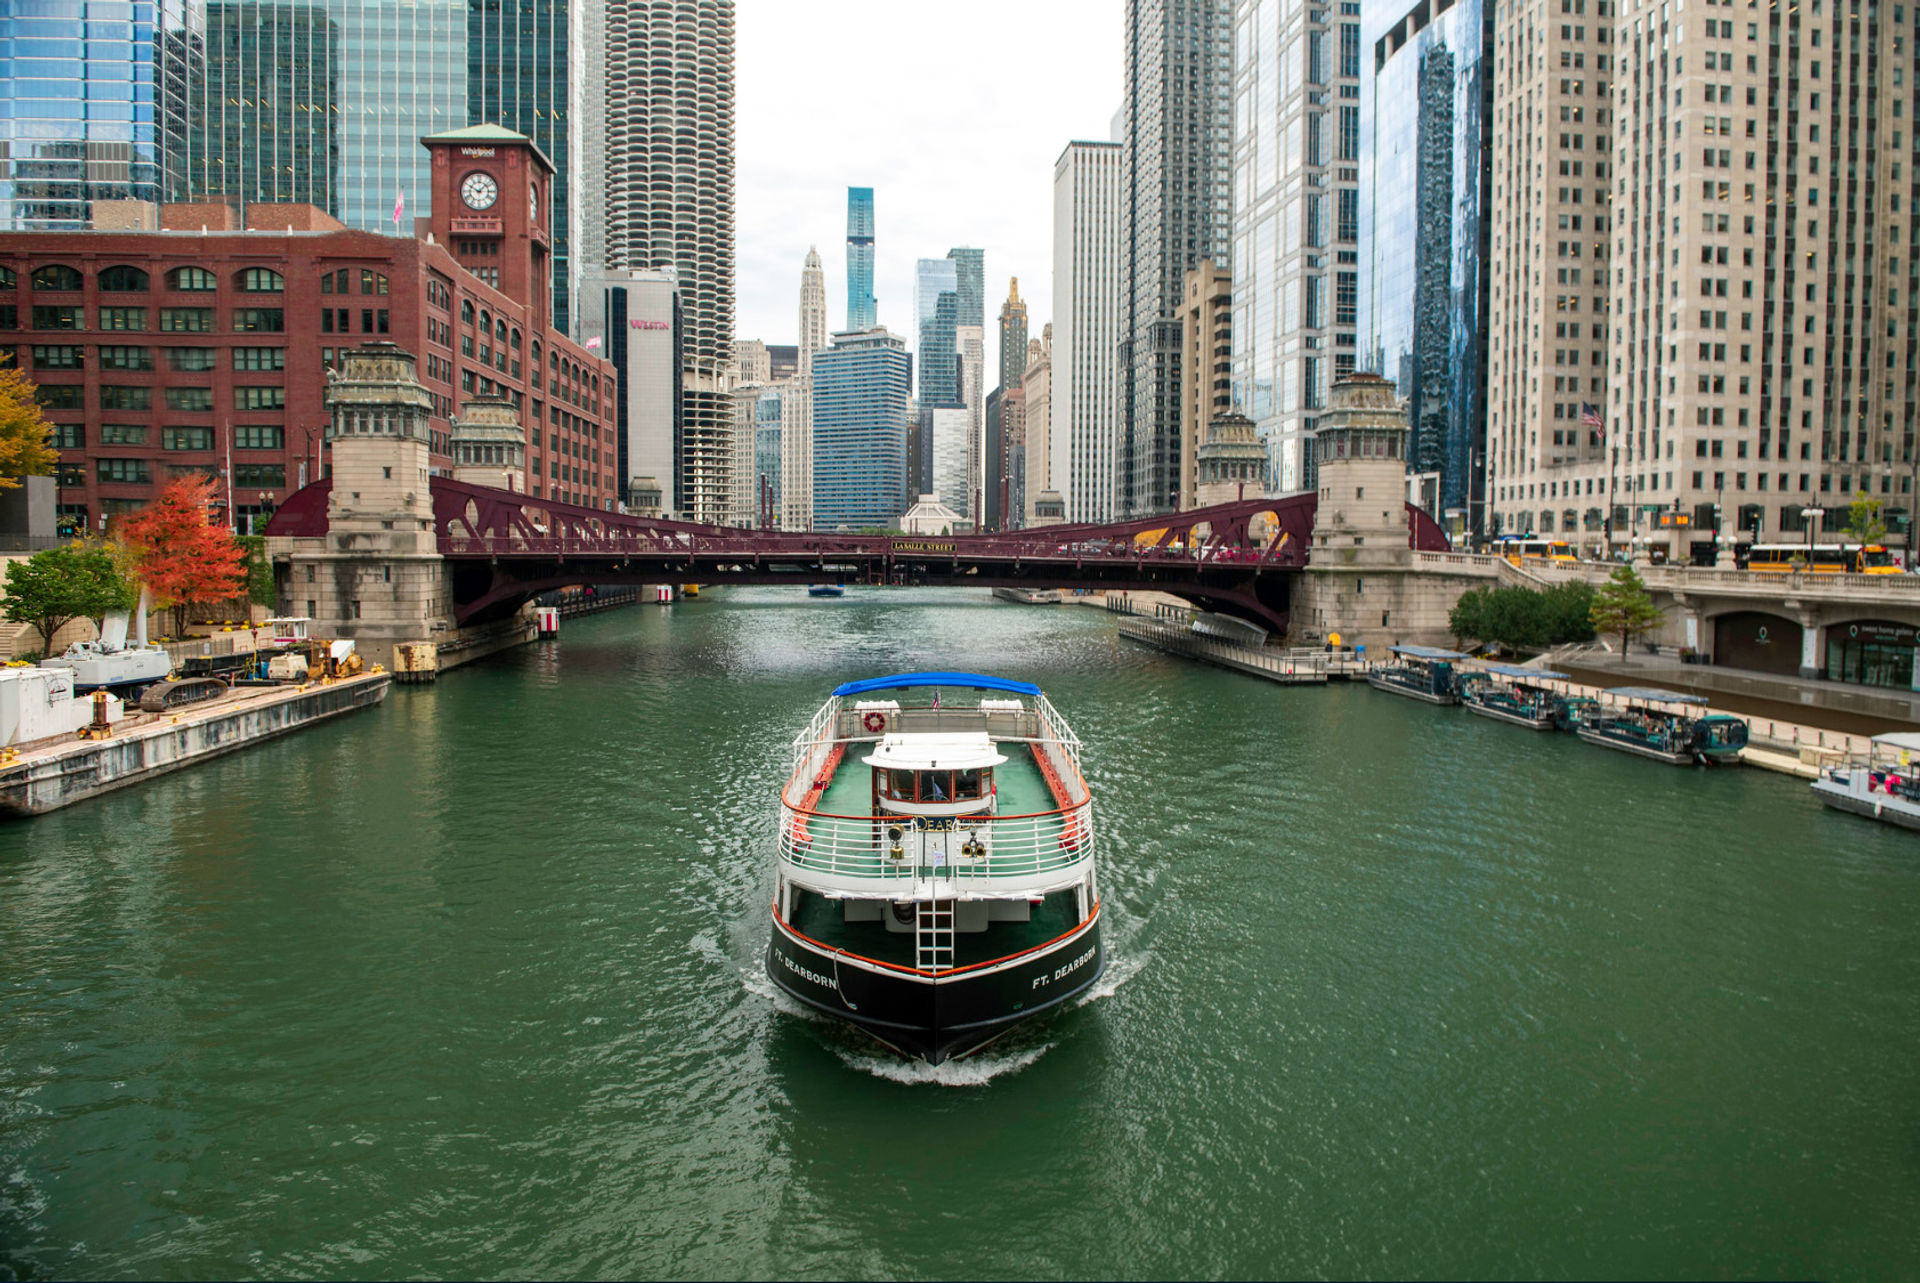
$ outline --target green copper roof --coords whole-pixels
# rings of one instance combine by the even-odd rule
[[[491,143],[524,144],[531,148],[550,172],[556,168],[542,150],[528,136],[495,124],[479,124],[424,137],[422,143],[458,143],[462,144]]]

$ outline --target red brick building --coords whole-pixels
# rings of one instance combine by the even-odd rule
[[[514,402],[528,435],[528,488],[534,495],[611,509],[615,498],[617,400],[612,366],[551,328],[550,164],[528,138],[493,126],[478,126],[422,140],[434,163],[430,217],[417,219],[408,238],[349,230],[311,206],[252,206],[243,229],[225,205],[163,205],[157,231],[0,232],[0,361],[13,360],[38,384],[60,448],[58,499],[63,530],[99,529],[105,517],[139,508],[173,475],[203,472],[228,489],[240,528],[325,469],[325,382],[336,354],[368,340],[388,340],[412,352],[435,405],[433,466],[448,469],[447,435],[466,398],[495,393]]]

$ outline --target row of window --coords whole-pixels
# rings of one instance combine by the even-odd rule
[[[153,479],[151,460],[136,458],[103,458],[95,460],[95,475],[99,482],[107,484],[150,484]],[[236,463],[232,467],[232,481],[235,487],[256,488],[285,488],[286,470],[284,463]],[[86,484],[85,467],[79,464],[61,464],[56,479],[60,487],[82,487]],[[218,474],[213,464],[170,464],[166,465],[169,477]]]
[[[172,451],[209,451],[215,448],[213,428],[204,426],[167,426],[160,429],[160,448]],[[232,448],[239,450],[282,450],[285,445],[285,428],[279,425],[236,425],[232,430]],[[149,426],[142,424],[102,424],[98,430],[98,443],[102,446],[146,446],[150,439]],[[54,424],[53,446],[61,450],[77,450],[86,448],[87,429],[84,424]]]
[[[99,389],[99,407],[108,410],[148,410],[153,408],[153,388],[148,386],[102,385]],[[80,383],[37,386],[36,398],[43,409],[57,411],[85,409],[85,386]],[[234,409],[284,409],[285,389],[280,386],[238,386],[233,389]],[[166,408],[178,411],[209,412],[214,409],[214,389],[201,387],[170,387],[163,390]]]
[[[77,305],[35,305],[30,309],[30,329],[38,331],[87,331],[85,307]],[[216,320],[214,308],[158,308],[158,333],[214,333]],[[143,307],[101,307],[97,309],[97,329],[104,332],[147,332],[150,309]],[[285,332],[283,308],[234,308],[230,327],[237,332]],[[20,329],[18,305],[0,304],[0,330]]]
[[[67,264],[47,264],[30,270],[29,281],[35,291],[78,292],[84,288],[85,278],[79,270]],[[96,275],[96,286],[103,292],[147,292],[151,287],[151,278],[145,270],[128,264],[102,268]],[[211,270],[199,267],[179,267],[166,274],[166,288],[180,292],[207,292],[217,289],[219,280]],[[261,267],[241,268],[233,277],[235,289],[250,293],[278,293],[284,291],[284,277],[273,269]],[[0,265],[0,291],[17,288],[17,274],[14,269]]]
[[[149,371],[155,369],[153,349],[142,346],[103,345],[94,349],[99,368],[108,370]],[[32,345],[31,350],[32,367],[37,370],[77,370],[85,368],[87,348],[81,345]],[[284,369],[285,349],[278,347],[242,347],[230,349],[232,369],[236,371],[276,371]],[[176,371],[210,371],[216,368],[217,349],[201,347],[164,348],[169,368]]]

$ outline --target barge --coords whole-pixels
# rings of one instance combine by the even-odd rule
[[[1483,717],[1536,731],[1553,730],[1556,724],[1556,714],[1561,698],[1544,683],[1569,680],[1567,674],[1515,665],[1489,664],[1472,681],[1463,681],[1460,689],[1461,701],[1470,712]]]
[[[1438,705],[1451,705],[1460,702],[1454,664],[1468,657],[1462,652],[1422,646],[1393,646],[1391,650],[1396,660],[1372,668],[1367,675],[1368,684],[1377,689]]]
[[[1617,704],[1593,709],[1575,726],[1578,736],[1588,743],[1675,765],[1738,764],[1750,734],[1745,721],[1726,715],[1698,714],[1692,710],[1707,706],[1704,697],[1654,688],[1620,687],[1606,692]]]

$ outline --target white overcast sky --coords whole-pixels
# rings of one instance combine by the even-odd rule
[[[887,3],[863,0],[736,0],[736,338],[786,344],[797,342],[799,278],[808,245],[818,246],[825,271],[829,330],[843,329],[846,318],[845,247],[847,186],[875,188],[877,305],[880,323],[914,343],[911,327],[914,262],[965,245],[985,248],[986,388],[996,386],[995,322],[1011,276],[1017,276],[1033,334],[1050,318],[1053,163],[1071,139],[1107,139],[1123,86],[1123,0],[963,0],[959,4]]]

